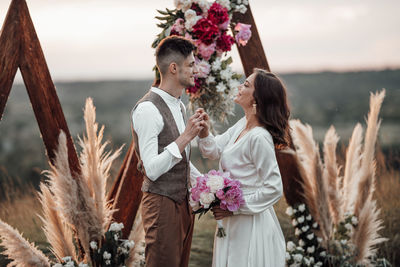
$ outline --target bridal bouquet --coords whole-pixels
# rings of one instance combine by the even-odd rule
[[[205,109],[212,119],[220,121],[227,121],[227,116],[233,114],[234,105],[232,100],[236,93],[241,75],[233,71],[230,66],[233,58],[226,56],[235,43],[240,46],[245,46],[251,37],[251,25],[232,20],[233,13],[237,12],[242,13],[246,13],[249,0],[174,0],[176,9],[163,11],[159,10],[160,16],[155,17],[161,22],[157,26],[163,29],[151,46],[155,49],[159,43],[166,37],[172,35],[183,36],[191,40],[196,44],[198,52],[195,56],[196,64],[198,68],[198,73],[195,79],[195,85],[185,89],[190,97],[190,106],[193,111],[200,106]],[[155,69],[157,76],[157,69]]]
[[[202,176],[197,177],[196,184],[191,189],[190,200],[192,207],[195,209],[194,214],[199,214],[199,218],[213,207],[219,205],[221,209],[233,212],[239,209],[240,205],[244,204],[243,194],[240,187],[241,185],[239,181],[231,179],[229,172],[223,172],[212,170]],[[222,237],[226,236],[221,220],[217,220],[218,228],[217,236]]]

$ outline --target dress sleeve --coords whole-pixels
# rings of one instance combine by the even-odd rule
[[[253,214],[260,213],[273,206],[282,196],[283,190],[281,177],[275,154],[274,144],[269,133],[261,134],[261,133],[251,137],[250,144],[250,157],[256,169],[258,177],[261,181],[260,186],[252,194],[246,195],[244,197],[245,202],[235,214]]]
[[[242,126],[241,125],[243,124],[244,118],[240,120],[226,131],[223,134],[215,136],[215,137],[210,133],[207,137],[198,139],[198,144],[199,150],[200,150],[203,157],[208,158],[212,160],[216,160],[220,158],[222,152],[231,139],[237,128]]]

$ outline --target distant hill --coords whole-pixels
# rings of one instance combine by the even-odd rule
[[[381,143],[386,147],[399,146],[400,125],[400,74],[399,70],[352,72],[291,73],[280,75],[287,87],[292,110],[292,118],[299,118],[313,126],[316,138],[321,140],[327,128],[332,124],[336,125],[343,142],[347,139],[357,121],[364,123],[364,118],[368,112],[369,98],[369,92],[386,88],[386,96],[381,113],[383,120],[380,136]],[[128,144],[131,140],[130,125],[130,110],[136,102],[151,86],[152,80],[120,81],[76,82],[56,83],[57,92],[72,135],[82,135],[84,130],[83,115],[84,102],[87,97],[92,97],[97,110],[97,119],[99,123],[105,125],[105,139],[111,139],[113,149],[124,143]],[[9,176],[36,177],[46,166],[46,158],[38,127],[32,111],[24,85],[14,85],[0,125],[0,183]],[[244,115],[240,107],[236,107],[236,116],[229,119],[232,124]],[[226,128],[230,125],[223,125],[222,128]]]

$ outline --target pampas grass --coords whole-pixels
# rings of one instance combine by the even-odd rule
[[[6,223],[0,220],[0,238],[2,241],[2,245],[6,248],[5,252],[12,261],[8,266],[25,267],[50,267],[50,263],[47,257],[39,250],[32,244],[23,238],[19,232]]]
[[[370,111],[368,115],[364,144],[362,144],[362,128],[359,123],[355,126],[347,151],[343,179],[340,174],[341,170],[336,158],[336,149],[339,139],[332,125],[326,134],[323,147],[324,157],[324,162],[322,166],[318,147],[313,140],[311,127],[303,124],[299,121],[291,121],[292,136],[296,149],[296,155],[303,181],[305,199],[311,214],[320,226],[321,235],[325,240],[324,245],[328,244],[329,239],[333,238],[332,226],[336,227],[344,218],[344,214],[354,214],[358,219],[358,224],[350,234],[350,240],[355,248],[355,263],[369,265],[371,259],[376,253],[376,245],[386,240],[377,233],[382,229],[382,222],[379,218],[380,211],[373,197],[375,189],[375,148],[380,122],[378,116],[385,94],[385,89],[378,93],[370,95]]]
[[[144,266],[144,260],[145,262],[144,253],[145,247],[144,242],[145,234],[143,226],[141,213],[142,205],[140,205],[138,210],[137,213],[135,221],[131,232],[129,236],[129,240],[133,240],[135,242],[134,246],[131,251],[128,259],[126,263],[126,266],[131,267],[139,267]]]

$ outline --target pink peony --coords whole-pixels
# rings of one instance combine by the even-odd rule
[[[224,32],[217,40],[216,42],[217,46],[217,50],[223,52],[229,51],[231,50],[231,46],[234,44],[235,40],[232,36],[226,34],[226,32]]]
[[[194,37],[202,41],[204,44],[209,45],[212,43],[219,34],[219,30],[218,28],[213,22],[206,18],[201,18],[203,19],[198,20],[196,24],[193,26],[193,30],[192,32]]]
[[[250,31],[251,26],[250,24],[246,24],[238,23],[235,27],[234,29],[236,33],[235,36],[236,42],[240,45],[245,46],[250,38],[251,36],[251,29]]]
[[[211,68],[210,64],[207,61],[203,60],[199,60],[196,56],[196,64],[198,72],[197,77],[200,78],[207,78],[210,72]]]
[[[178,18],[172,26],[170,35],[182,35],[184,31],[185,27],[185,23],[184,19],[180,18]]]
[[[196,180],[196,184],[195,186],[191,188],[191,197],[193,201],[199,201],[201,193],[205,192],[209,192],[209,189],[207,185],[207,178],[204,176],[198,176]]]
[[[214,43],[209,44],[211,45],[207,45],[199,41],[200,42],[196,42],[198,50],[199,55],[205,60],[209,60],[210,58],[216,50],[216,44]]]
[[[226,29],[229,23],[229,19],[228,10],[224,7],[219,4],[220,3],[214,2],[209,9],[207,18],[214,24],[219,26],[219,28]]]
[[[228,191],[227,190],[223,197],[219,197],[218,195],[216,196],[221,200],[220,205],[221,209],[232,211],[236,211],[239,209],[240,205],[244,204],[243,194],[241,189],[240,188],[240,182],[236,180],[231,180],[228,184],[229,188],[230,187]],[[217,195],[218,194],[221,195],[221,193],[217,191]]]

